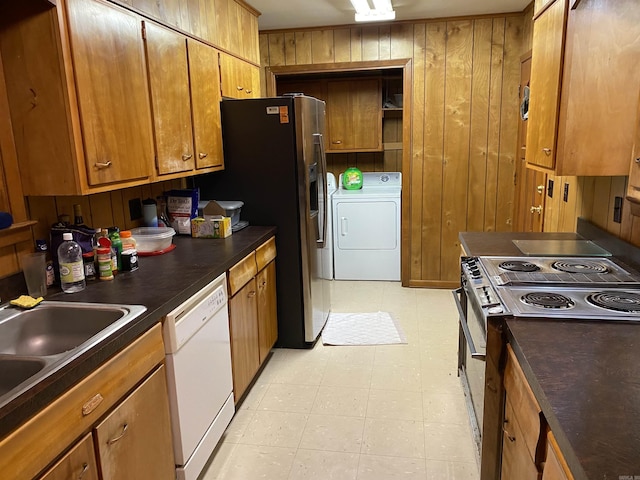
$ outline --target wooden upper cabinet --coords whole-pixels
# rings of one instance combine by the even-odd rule
[[[253,65],[230,55],[220,52],[221,90],[222,96],[230,98],[255,98],[260,97],[260,84],[259,69]]]
[[[533,35],[529,117],[527,131],[526,154],[527,164],[551,169],[555,168],[555,149],[559,104],[567,5],[567,0],[557,0],[538,17],[534,20]]]
[[[195,164],[191,116],[191,108],[186,39],[183,35],[149,22],[145,22],[147,56],[155,135],[157,171],[159,175],[193,170]]]
[[[382,112],[381,85],[379,79],[352,79],[346,80],[327,81],[326,111],[328,132],[327,152],[370,151],[382,151]]]
[[[192,39],[188,39],[188,48],[193,119],[194,142],[195,148],[194,152],[196,168],[200,169],[210,167],[222,169],[224,164],[222,146],[220,103],[221,99],[220,77],[218,63],[218,54],[216,50],[206,45]]]
[[[67,0],[69,30],[79,110],[82,125],[86,167],[90,186],[148,177],[151,140],[149,102],[146,93],[146,73],[141,37],[141,24],[137,16],[99,1]]]
[[[1,6],[3,27],[0,34],[0,41],[17,152],[25,195],[80,195],[147,183],[152,172],[153,150],[151,119],[141,26],[137,16],[123,9],[98,0],[59,0],[56,8],[37,2],[6,2]]]
[[[212,47],[150,22],[145,22],[145,34],[156,148],[156,166],[158,178],[164,179],[187,174],[210,172],[223,169],[223,159],[219,102],[221,98],[217,51]]]
[[[182,27],[182,20],[181,7],[187,9],[187,0],[164,0],[160,1],[156,0],[130,0],[131,6],[147,14],[153,18],[173,27]]]
[[[544,8],[554,1],[555,0],[535,0],[534,3],[534,16],[539,14]]]
[[[569,9],[567,24],[565,67],[563,74],[556,161],[556,173],[560,175],[609,176],[628,175],[629,161],[635,138],[636,98],[640,82],[640,38],[638,26],[640,22],[640,9],[637,0],[582,0],[575,9]]]
[[[635,125],[633,153],[632,151],[629,173],[629,178],[627,184],[627,199],[633,203],[631,211],[633,215],[640,215],[640,187],[640,97],[639,99],[637,109],[637,113]]]
[[[640,21],[640,11],[635,0],[584,0],[574,7],[576,1],[556,0],[534,17],[532,57],[531,94],[527,143],[527,162],[530,166],[553,170],[556,175],[569,176],[620,176],[628,174],[628,160],[633,147],[636,111],[635,97],[640,79],[640,38],[637,34],[637,26]]]

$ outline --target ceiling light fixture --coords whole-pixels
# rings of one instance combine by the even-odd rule
[[[384,21],[393,20],[395,19],[395,12],[391,4],[391,0],[372,0],[374,6],[373,10],[370,6],[368,0],[350,0],[353,6],[356,11],[355,16],[355,21],[358,22]]]

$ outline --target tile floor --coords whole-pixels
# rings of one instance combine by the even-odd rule
[[[356,282],[334,281],[333,311],[341,312],[389,311],[396,317],[408,338],[407,345],[361,346],[324,346],[320,339],[312,350],[276,349],[232,421],[201,480],[243,480],[256,479],[279,480],[315,479],[362,480],[478,480],[478,472],[468,417],[460,381],[456,374],[457,358],[457,313],[450,290],[403,288],[396,282]]]

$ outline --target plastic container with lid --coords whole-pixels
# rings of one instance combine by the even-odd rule
[[[225,210],[225,216],[230,217],[232,226],[238,224],[240,219],[240,215],[241,209],[244,204],[244,201],[222,201],[216,200],[216,202],[219,206]]]
[[[172,239],[175,234],[175,230],[170,227],[139,227],[131,229],[131,235],[136,243],[136,249],[138,253],[151,253],[160,252],[170,247],[172,243]]]

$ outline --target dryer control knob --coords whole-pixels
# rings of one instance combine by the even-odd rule
[[[487,310],[489,314],[499,314],[504,312],[504,310],[502,306],[495,306],[491,307]]]

